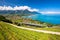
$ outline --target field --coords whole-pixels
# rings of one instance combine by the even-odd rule
[[[0,22],[0,40],[60,40],[60,35],[54,35],[42,33],[35,32],[33,31],[25,30],[17,28],[16,28],[13,26],[7,24],[3,22]]]
[[[60,25],[54,25],[51,27],[46,26],[49,25],[49,24],[44,23],[33,20],[29,20],[31,19],[27,20],[25,20],[29,23],[40,24],[45,25],[45,26],[41,26],[44,28],[38,27],[31,26],[23,25],[21,26],[32,28],[42,30],[46,30],[51,31],[60,32]],[[23,22],[27,23],[23,20],[22,19],[18,20],[15,20],[15,22]]]
[[[57,32],[60,32],[60,27],[56,27],[52,28],[36,28],[40,30],[45,30]]]
[[[29,26],[24,25],[23,27],[31,28],[41,30],[45,30],[57,32],[60,32],[60,27],[52,27],[48,28],[50,27],[46,28],[47,27],[43,28],[39,27]]]

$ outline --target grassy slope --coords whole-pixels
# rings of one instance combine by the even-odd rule
[[[54,35],[41,33],[30,31],[17,28],[14,27],[3,22],[0,22],[0,40],[60,40],[60,36],[58,35]]]
[[[55,27],[57,28],[36,28],[42,30],[46,30],[51,31],[60,32],[60,27]]]
[[[54,27],[46,28],[47,26],[43,28],[36,27],[30,26],[30,28],[33,28],[41,30],[46,30],[51,31],[60,32],[60,27],[58,26]],[[27,20],[27,23],[29,21],[31,23],[40,24],[40,22],[32,20]],[[15,22],[23,22],[25,21],[21,19],[19,20],[15,20]],[[29,26],[24,26],[27,27]],[[43,25],[44,25],[44,24],[43,23]],[[23,25],[22,24],[22,26],[23,26]]]
[[[25,27],[32,28],[40,30],[45,30],[57,32],[60,32],[60,27],[56,27],[44,28],[37,27],[29,26],[23,26]]]

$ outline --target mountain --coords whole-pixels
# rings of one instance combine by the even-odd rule
[[[25,16],[30,15],[38,14],[40,13],[33,11],[35,12],[31,12],[27,10],[0,10],[0,14],[2,15],[11,14],[9,15],[14,14],[15,15],[16,14],[21,16]]]

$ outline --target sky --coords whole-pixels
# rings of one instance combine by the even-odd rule
[[[35,9],[35,12],[38,8],[40,12],[43,13],[60,13],[60,0],[0,0],[0,6],[9,6],[13,7],[20,6],[26,6],[30,8],[30,7],[34,9],[33,10]],[[32,10],[32,9],[31,8],[31,10]]]

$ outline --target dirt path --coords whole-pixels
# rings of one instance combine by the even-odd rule
[[[52,31],[40,30],[29,28],[22,27],[11,24],[9,25],[11,25],[18,28],[29,30],[39,32],[47,33],[52,34],[60,35],[60,32],[54,32]],[[7,24],[9,24],[8,22]]]

